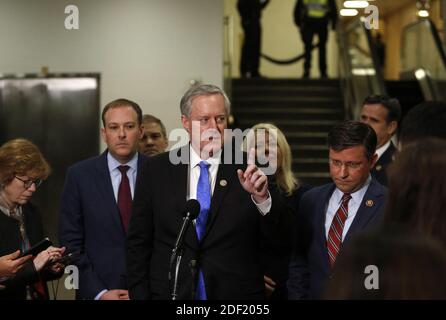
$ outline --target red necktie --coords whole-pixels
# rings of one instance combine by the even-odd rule
[[[127,176],[127,172],[130,167],[125,165],[117,167],[121,173],[121,181],[118,192],[118,205],[120,213],[121,219],[125,232],[127,232],[129,224],[131,214],[132,206],[132,200],[130,187],[129,180]]]
[[[341,246],[342,242],[342,236],[343,232],[344,224],[348,216],[348,203],[351,198],[351,195],[347,193],[343,195],[341,204],[334,217],[331,225],[329,231],[327,241],[327,247],[330,265],[333,266],[335,262]]]

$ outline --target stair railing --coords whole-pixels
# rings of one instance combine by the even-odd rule
[[[346,26],[338,22],[337,31],[337,35],[340,53],[339,74],[340,74],[341,88],[343,92],[345,113],[347,119],[358,119],[361,111],[363,99],[370,94],[385,94],[386,92],[383,76],[378,57],[373,41],[370,30],[366,28],[365,19],[362,17],[356,19]]]
[[[444,47],[434,23],[429,19],[423,19],[406,26],[403,30],[401,37],[401,72],[400,77],[403,79],[417,79],[419,83],[424,96],[425,100],[446,100],[446,56]]]

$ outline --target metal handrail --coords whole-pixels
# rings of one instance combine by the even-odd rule
[[[374,46],[370,30],[366,28],[365,22],[363,18],[357,18],[345,27],[338,23],[337,32],[341,60],[340,67],[340,80],[344,98],[345,117],[349,119],[358,117],[362,106],[362,102],[365,97],[370,94],[386,94],[384,79],[380,66],[375,46]],[[348,44],[348,37],[351,33],[359,31],[365,33],[366,41],[366,48],[361,48],[356,44],[354,49],[361,51],[366,51],[370,56],[372,63],[367,69],[362,70],[365,74],[357,74],[360,70],[356,70],[353,65],[349,50],[351,49]],[[361,81],[366,83],[365,89],[360,86]]]

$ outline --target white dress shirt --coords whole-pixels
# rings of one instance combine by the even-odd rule
[[[132,199],[133,199],[137,173],[138,152],[136,153],[130,161],[124,164],[122,164],[117,160],[108,152],[107,155],[107,161],[114,193],[115,199],[117,203],[118,197],[118,192],[122,177],[119,167],[122,165],[126,165],[130,167],[127,171],[127,178],[128,176],[130,186]]]
[[[381,157],[386,150],[390,147],[391,141],[390,139],[387,143],[380,147],[381,148],[376,149],[376,150],[375,154],[376,153],[378,157],[377,160]]]
[[[348,216],[344,224],[342,236],[342,241],[343,241],[352,223],[363,200],[365,194],[370,184],[371,180],[370,174],[366,182],[360,189],[355,192],[351,194],[351,198],[348,203]],[[344,193],[340,189],[336,188],[330,198],[328,205],[325,222],[325,232],[326,238],[328,238],[328,234],[334,217],[341,204]]]
[[[189,192],[188,199],[197,199],[196,194],[198,182],[200,174],[200,170],[199,163],[203,161],[190,144],[190,153]],[[219,152],[205,161],[210,164],[209,171],[209,176],[211,187],[211,196],[213,194],[215,187],[218,169],[219,165],[221,161],[221,150]],[[262,215],[266,215],[271,209],[272,203],[271,195],[263,203],[257,204],[254,200],[251,195],[252,200],[257,207],[259,211]],[[235,183],[239,183],[238,181]]]

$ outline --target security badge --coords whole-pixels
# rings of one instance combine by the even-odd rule
[[[374,203],[373,200],[366,200],[366,206],[371,207],[375,204]]]
[[[227,184],[227,180],[223,179],[221,180],[220,180],[219,184],[221,185],[219,186],[225,187]]]

